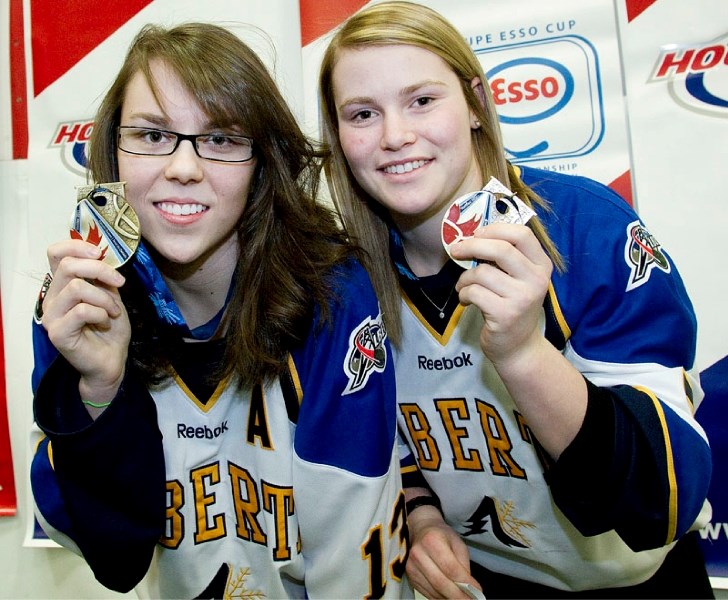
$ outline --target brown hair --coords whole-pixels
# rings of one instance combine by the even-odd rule
[[[133,40],[120,71],[97,111],[90,147],[89,171],[95,182],[117,181],[117,128],[127,85],[137,72],[142,72],[155,95],[158,91],[149,68],[152,61],[163,61],[179,78],[209,118],[220,127],[236,125],[252,139],[257,164],[246,207],[237,228],[241,251],[237,266],[235,288],[227,309],[228,327],[224,373],[237,372],[242,384],[256,384],[283,372],[290,348],[304,338],[309,328],[314,302],[320,304],[324,321],[329,315],[331,294],[329,277],[333,266],[344,261],[352,251],[332,211],[316,202],[320,172],[320,155],[302,131],[263,62],[238,36],[218,25],[188,22],[168,29],[155,25],[146,25]],[[154,381],[168,374],[170,345],[160,330],[158,321],[140,298],[144,290],[127,282],[126,302],[135,329],[130,352],[137,365]]]
[[[396,345],[401,338],[400,314],[401,302],[397,275],[388,253],[388,223],[385,211],[359,187],[348,166],[338,138],[338,122],[332,83],[333,73],[339,53],[346,49],[382,45],[411,45],[426,49],[440,57],[459,78],[467,104],[482,126],[472,132],[475,158],[486,182],[491,175],[505,184],[529,205],[537,204],[546,207],[546,202],[520,180],[514,168],[506,160],[495,106],[480,62],[457,29],[434,10],[419,4],[402,1],[388,1],[368,7],[350,17],[335,33],[324,54],[320,71],[319,84],[322,136],[323,142],[330,151],[325,166],[330,192],[349,234],[367,253],[366,263],[381,303],[390,340]],[[563,270],[563,261],[538,218],[534,217],[528,223],[558,268]],[[470,83],[478,77],[482,84],[482,98]]]

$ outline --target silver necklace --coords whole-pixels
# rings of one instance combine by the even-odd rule
[[[454,285],[447,298],[445,303],[440,307],[425,293],[424,289],[420,288],[420,291],[422,294],[439,313],[439,318],[443,319],[445,316],[444,310],[449,302],[455,289]]]

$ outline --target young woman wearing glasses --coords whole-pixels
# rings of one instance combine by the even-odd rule
[[[316,203],[318,156],[304,136],[263,64],[237,36],[213,25],[186,24],[168,30],[148,25],[136,38],[95,119],[89,163],[94,183],[126,181],[125,199],[138,216],[142,239],[132,260],[117,270],[102,260],[100,247],[79,239],[60,240],[47,249],[52,275],[35,322],[34,406],[37,423],[47,436],[33,458],[32,485],[39,520],[52,538],[82,554],[102,585],[123,592],[135,586],[156,598],[231,597],[245,593],[258,597],[397,597],[408,588],[402,583],[407,536],[395,436],[394,383],[388,343],[378,303],[368,278],[331,214]]]

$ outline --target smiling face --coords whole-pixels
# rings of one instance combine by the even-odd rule
[[[454,198],[482,188],[482,179],[473,154],[471,130],[478,125],[467,105],[460,82],[453,72],[440,57],[425,49],[407,45],[385,45],[343,50],[338,54],[332,77],[341,146],[355,178],[367,193],[387,208],[398,226],[414,226],[433,218],[439,219]]]
[[[223,258],[233,269],[238,255],[236,226],[244,210],[255,168],[255,157],[246,163],[220,163],[198,157],[190,141],[182,141],[174,153],[168,156],[140,156],[118,151],[119,179],[126,182],[126,198],[138,215],[144,238],[157,254],[158,267],[163,271],[181,266],[201,267],[209,261]],[[127,86],[121,112],[120,124],[124,126],[146,127],[169,130],[185,134],[216,133],[245,135],[243,131],[217,128],[209,119],[173,71],[164,62],[154,61],[151,67],[161,106],[157,102],[143,74],[137,72]]]

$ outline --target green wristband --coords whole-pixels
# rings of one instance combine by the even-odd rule
[[[88,406],[90,406],[94,408],[105,408],[109,406],[112,402],[110,401],[106,403],[95,403],[90,401],[84,400],[82,400],[82,403]]]

